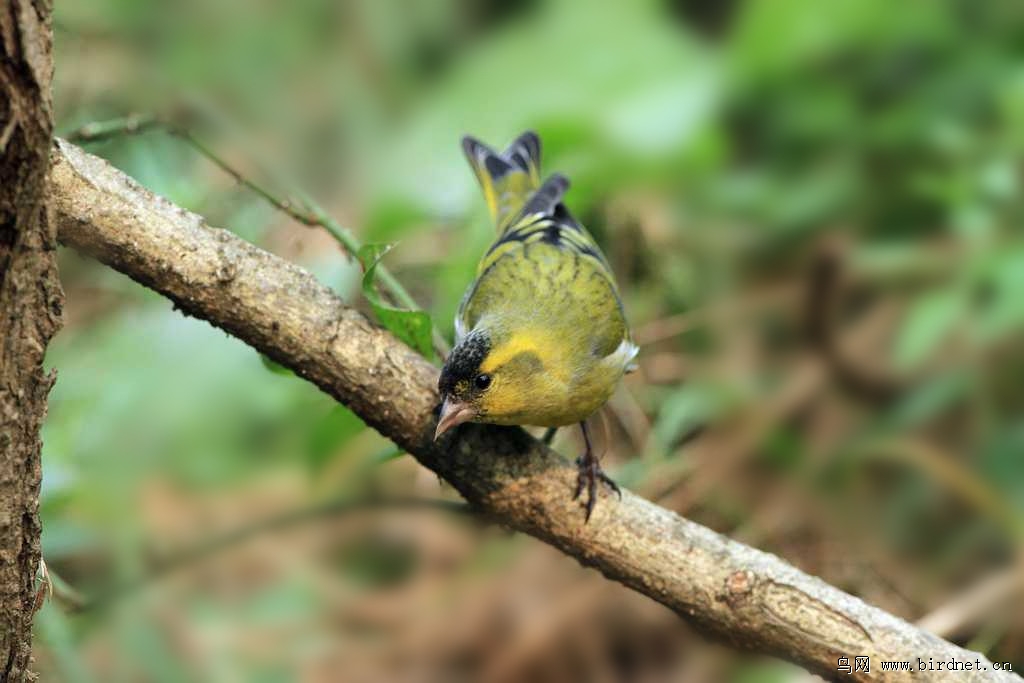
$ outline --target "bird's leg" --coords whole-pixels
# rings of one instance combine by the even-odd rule
[[[598,481],[605,483],[621,498],[621,491],[617,484],[604,473],[594,452],[591,443],[588,430],[585,422],[580,422],[585,444],[585,452],[577,459],[578,473],[577,483],[573,499],[578,499],[586,486],[588,494],[588,498],[585,505],[586,510],[585,521],[589,520],[597,499],[597,485]]]
[[[547,446],[550,446],[555,436],[558,429],[557,427],[549,427],[544,433],[541,439],[542,443]]]

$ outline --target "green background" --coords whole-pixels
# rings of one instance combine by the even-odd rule
[[[906,619],[917,620],[1009,566],[1021,554],[1024,511],[1024,243],[1020,156],[1024,141],[1024,4],[995,1],[778,0],[678,1],[264,0],[57,0],[55,11],[56,125],[65,134],[90,121],[188,106],[212,113],[195,127],[226,158],[269,187],[301,186],[365,243],[397,243],[383,260],[450,339],[454,309],[493,233],[458,141],[467,132],[499,147],[529,127],[544,139],[544,168],[570,176],[569,206],[599,239],[616,273],[641,351],[639,368],[604,412],[605,467],[622,483],[716,530],[771,552]],[[432,511],[378,511],[322,518],[260,535],[127,593],[108,594],[186,546],[278,512],[367,493],[455,498],[450,490],[307,383],[268,368],[254,351],[110,270],[62,252],[68,316],[47,360],[59,372],[44,433],[43,542],[46,564],[67,584],[37,617],[36,666],[46,681],[642,680],[767,682],[793,680],[789,666],[709,645],[666,610],[595,575],[540,544]],[[290,220],[173,137],[156,131],[88,146],[146,186],[270,251],[300,263],[364,311],[359,266],[325,233]],[[830,313],[843,355],[858,374],[897,386],[885,397],[858,389],[805,339],[811,265],[823,246],[841,255],[845,268],[843,294]],[[1024,669],[1023,600],[1007,597],[953,634],[957,641]],[[83,613],[73,609],[72,590],[99,603]],[[564,433],[555,446],[574,458],[577,435]]]

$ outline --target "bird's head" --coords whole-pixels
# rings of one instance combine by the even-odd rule
[[[438,387],[443,402],[435,434],[435,439],[448,430],[465,422],[482,422],[500,424],[523,424],[531,404],[531,396],[534,401],[543,396],[542,376],[543,366],[540,357],[533,348],[523,345],[522,334],[506,340],[484,329],[476,329],[469,334],[453,349],[442,370]]]

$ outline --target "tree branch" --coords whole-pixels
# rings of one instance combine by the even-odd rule
[[[76,594],[71,601],[74,611],[89,611],[99,608],[176,570],[203,560],[216,553],[239,544],[264,533],[285,529],[313,519],[348,515],[356,512],[372,510],[434,510],[469,516],[475,512],[470,505],[461,502],[439,499],[408,498],[330,499],[311,506],[289,511],[265,518],[196,542],[160,559],[138,576],[115,583],[88,599]]]
[[[831,239],[818,246],[807,277],[805,327],[806,337],[813,349],[820,353],[838,382],[852,394],[868,402],[884,404],[895,400],[906,392],[907,383],[889,375],[877,368],[866,367],[847,357],[839,342],[836,319],[843,287],[845,245],[837,239]]]
[[[1021,681],[1012,674],[996,672],[981,655],[963,650],[801,572],[776,557],[732,541],[624,490],[622,499],[603,495],[589,524],[583,524],[583,510],[571,498],[577,472],[567,461],[517,428],[464,425],[454,437],[433,443],[437,369],[351,308],[304,270],[256,247],[153,194],[107,164],[68,143],[60,143],[54,153],[52,200],[58,215],[59,239],[170,298],[181,310],[212,323],[288,367],[349,407],[369,424],[451,483],[474,507],[501,524],[539,538],[607,576],[666,605],[710,635],[746,649],[773,654],[835,679],[838,657],[868,655],[874,660],[871,674],[844,675],[843,680],[897,680],[879,669],[879,660],[953,659],[989,667],[985,672],[962,672],[964,681]]]
[[[320,227],[327,231],[343,248],[350,257],[355,258],[362,246],[352,232],[345,228],[307,193],[298,189],[294,189],[295,199],[281,195],[245,174],[223,156],[193,130],[192,121],[201,117],[199,112],[187,107],[165,114],[133,114],[122,118],[88,123],[67,135],[67,139],[76,144],[103,141],[126,135],[133,135],[154,130],[162,130],[180,139],[213,164],[274,207],[307,227]],[[419,310],[419,305],[391,272],[381,264],[375,270],[376,279],[397,303],[409,310]],[[447,342],[435,326],[430,331],[435,348],[443,358],[449,351]]]

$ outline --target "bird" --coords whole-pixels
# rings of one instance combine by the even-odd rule
[[[463,296],[455,318],[455,345],[444,364],[437,385],[442,400],[434,439],[465,422],[546,427],[550,429],[579,424],[585,448],[576,462],[578,470],[574,501],[586,490],[585,523],[592,517],[600,481],[621,497],[620,488],[605,474],[594,451],[586,421],[608,401],[625,373],[633,369],[638,349],[631,336],[619,293],[608,261],[587,229],[569,212],[563,200],[570,181],[558,172],[540,182],[541,140],[534,131],[526,131],[499,153],[471,136],[463,137],[462,148],[481,188],[498,234],[479,262],[476,275]]]

